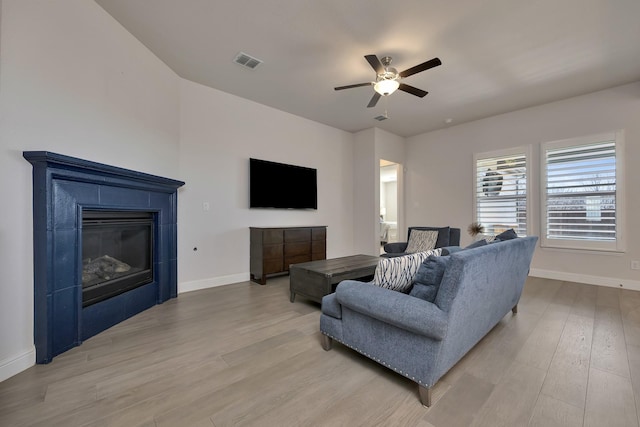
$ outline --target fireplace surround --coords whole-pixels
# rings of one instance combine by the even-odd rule
[[[33,165],[34,310],[34,339],[37,363],[49,363],[53,357],[81,344],[86,339],[140,312],[177,296],[177,190],[184,182],[44,151],[25,151],[22,156]],[[133,217],[145,216],[151,219],[149,240],[151,245],[150,280],[89,304],[83,304],[83,216],[93,217],[96,213],[121,212]],[[84,239],[92,238],[90,233]]]

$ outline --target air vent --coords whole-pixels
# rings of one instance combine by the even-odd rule
[[[239,52],[237,56],[235,57],[234,62],[242,66],[253,70],[254,69],[263,62],[263,61],[249,55],[243,52]]]
[[[388,117],[384,115],[380,115],[373,118],[378,121],[382,121],[388,119]]]

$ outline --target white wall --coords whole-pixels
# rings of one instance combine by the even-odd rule
[[[379,253],[379,181],[376,185],[376,180],[379,180],[379,162],[375,155],[375,139],[376,129],[372,128],[355,133],[355,141],[353,171],[354,192],[353,196],[354,202],[354,253],[372,255]]]
[[[179,119],[179,78],[91,0],[4,0],[1,5],[0,112],[0,199],[3,205],[0,228],[0,381],[32,365],[35,359],[33,341],[32,193],[31,166],[22,156],[22,150],[45,150],[178,179]]]
[[[354,135],[180,79],[94,2],[83,0],[4,0],[0,2],[0,118],[0,178],[5,183],[0,189],[4,209],[0,229],[0,348],[0,381],[32,365],[35,359],[33,343],[33,293],[31,187],[31,165],[22,158],[22,150],[45,150],[186,181],[187,185],[179,190],[179,290],[183,291],[249,279],[249,226],[328,225],[327,256],[334,257],[354,254],[354,190],[353,181]],[[259,158],[314,167],[318,170],[318,211],[248,210],[248,157]],[[210,211],[203,211],[202,202],[210,202]]]
[[[530,212],[531,235],[540,235],[539,161],[539,143],[620,129],[626,130],[626,151],[625,155],[627,191],[626,198],[626,231],[627,251],[623,254],[610,254],[537,248],[532,266],[532,274],[542,276],[602,285],[640,289],[640,271],[630,269],[630,260],[640,260],[640,230],[635,222],[640,216],[640,194],[635,187],[640,180],[640,120],[640,82],[494,117],[412,137],[407,139],[407,222],[457,226],[462,228],[461,244],[471,243],[466,229],[472,220],[473,202],[472,187],[473,153],[491,151],[504,148],[531,145],[533,150],[532,166],[528,182],[532,187],[532,208]]]
[[[377,186],[375,190],[376,195],[380,196],[380,170],[379,166],[381,158],[399,164],[398,169],[396,187],[397,209],[395,213],[397,224],[396,241],[406,241],[405,203],[404,192],[405,180],[403,171],[405,162],[405,138],[401,137],[378,128],[375,128],[375,145],[376,179]],[[379,236],[379,225],[376,225],[376,231]],[[380,201],[378,198],[376,206],[380,206]]]
[[[353,255],[354,232],[353,227],[354,196],[353,177],[354,135],[213,89],[183,80],[181,86],[181,134],[180,159],[181,179],[187,181],[179,196],[179,292],[241,281],[249,279],[249,226],[284,226],[327,225],[327,257]],[[318,175],[318,210],[249,209],[249,157],[316,168]],[[203,202],[210,202],[210,211],[203,211]]]

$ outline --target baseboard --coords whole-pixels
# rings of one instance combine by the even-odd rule
[[[35,347],[32,347],[31,349],[17,356],[5,359],[0,361],[0,382],[1,382],[35,365],[36,356],[35,353]]]
[[[529,274],[531,276],[550,279],[574,282],[602,286],[634,290],[640,291],[640,281],[607,277],[589,275],[573,273],[553,271],[540,269],[532,268]]]
[[[237,274],[217,277],[206,279],[178,283],[178,293],[189,292],[204,289],[220,286],[241,282],[249,281],[250,277],[249,273],[241,273]]]

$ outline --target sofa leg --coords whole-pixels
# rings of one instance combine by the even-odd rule
[[[518,305],[516,304],[512,309],[512,313],[515,314],[519,313],[518,312]]]
[[[327,351],[331,350],[332,346],[332,339],[326,335],[325,334],[321,334],[321,340],[322,348],[326,351]]]
[[[419,392],[420,400],[423,406],[428,407],[432,406],[431,405],[431,389],[430,387],[426,387],[419,385]]]

